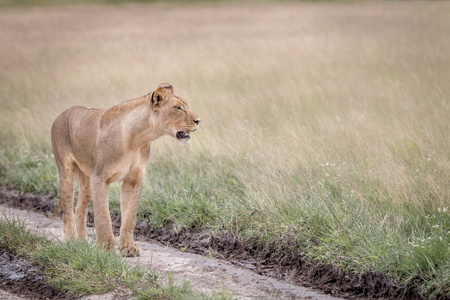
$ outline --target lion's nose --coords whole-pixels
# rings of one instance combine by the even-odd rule
[[[199,124],[201,120],[199,119],[195,119],[197,120],[193,120],[194,123],[198,125]]]

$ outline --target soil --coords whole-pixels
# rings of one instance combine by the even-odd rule
[[[26,298],[21,297],[15,294],[10,293],[4,290],[1,290],[0,288],[0,300],[26,300]]]
[[[0,248],[0,276],[1,288],[15,294],[19,294],[20,296],[35,299],[62,299],[62,294],[44,282],[43,267],[32,265],[31,263],[15,254],[10,253],[5,249]]]
[[[263,253],[253,241],[243,241],[227,235],[216,235],[208,230],[198,229],[176,231],[171,225],[164,228],[156,228],[146,222],[142,222],[136,225],[136,237],[143,251],[138,263],[147,263],[164,272],[173,271],[181,278],[191,278],[191,283],[198,288],[206,291],[212,287],[221,290],[221,285],[210,281],[222,283],[240,299],[269,298],[280,297],[284,299],[332,299],[329,296],[317,293],[306,288],[311,287],[326,294],[353,299],[425,299],[426,297],[420,293],[419,288],[424,279],[418,276],[405,285],[399,283],[379,272],[368,272],[357,275],[347,274],[329,264],[311,263],[304,258],[305,253],[276,253],[268,256]],[[10,188],[0,186],[0,204],[5,203],[15,207],[39,212],[48,215],[57,208],[52,196],[40,196],[33,193],[22,194]],[[56,224],[51,233],[62,238],[62,224]],[[120,226],[120,215],[112,214],[113,225],[117,231]],[[157,248],[153,241],[158,241],[164,245],[190,252],[184,252],[170,248]],[[50,220],[42,217],[37,226],[45,226]],[[206,261],[204,256],[221,258],[223,260]],[[93,213],[89,212],[88,223],[93,224]],[[444,295],[438,295],[436,299],[449,299]],[[191,253],[203,255],[190,257]],[[152,243],[143,243],[143,239]]]
[[[289,280],[294,283],[307,287],[312,287],[327,294],[352,299],[427,299],[420,292],[419,288],[424,279],[419,276],[414,277],[407,285],[402,285],[380,272],[371,271],[356,275],[347,274],[330,264],[311,263],[304,258],[305,253],[276,253],[270,256],[261,255],[262,251],[256,247],[252,241],[241,241],[233,237],[224,235],[216,237],[207,230],[184,230],[176,232],[173,228],[155,228],[147,223],[143,222],[136,225],[136,231],[139,236],[144,236],[151,240],[156,240],[167,245],[177,245],[188,248],[192,252],[207,255],[213,253],[237,265],[254,271],[259,274],[284,280]],[[446,299],[444,295],[439,295],[436,299]]]

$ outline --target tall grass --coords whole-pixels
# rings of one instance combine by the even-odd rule
[[[211,227],[245,237],[255,237],[272,249],[281,235],[289,238],[288,246],[305,250],[312,258],[334,263],[355,271],[380,270],[405,281],[416,274],[435,274],[426,288],[449,289],[450,175],[450,89],[448,83],[450,76],[450,4],[445,2],[382,2],[378,3],[306,3],[174,6],[158,5],[144,6],[7,9],[0,10],[0,32],[4,41],[0,46],[0,122],[3,150],[0,171],[5,181],[21,182],[22,170],[39,170],[35,186],[56,186],[55,171],[50,162],[49,130],[53,119],[66,108],[73,105],[104,107],[148,93],[163,81],[169,81],[203,120],[189,147],[182,147],[171,138],[163,138],[154,142],[139,215],[161,226],[170,221],[185,227]],[[112,202],[117,208],[118,188],[112,190]],[[42,165],[32,156],[41,151]],[[27,150],[12,150],[18,144]]]

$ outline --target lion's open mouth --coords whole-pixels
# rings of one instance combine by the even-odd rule
[[[177,132],[176,136],[179,140],[188,139],[190,138],[190,136],[188,132],[182,131],[178,131],[180,132]]]

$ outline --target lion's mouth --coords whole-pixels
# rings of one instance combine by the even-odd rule
[[[176,133],[176,137],[180,140],[189,139],[190,137],[189,133],[185,131],[180,131]]]

